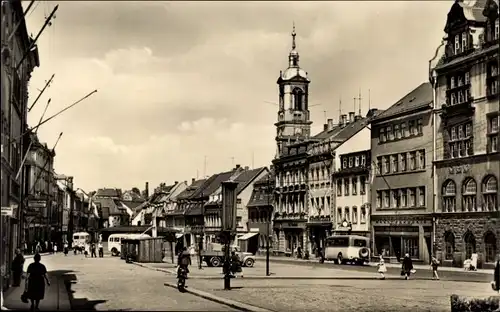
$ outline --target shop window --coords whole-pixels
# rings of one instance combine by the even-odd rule
[[[465,250],[466,253],[465,258],[467,259],[471,259],[472,254],[475,253],[476,253],[476,241],[474,236],[471,232],[467,232],[464,236]]]

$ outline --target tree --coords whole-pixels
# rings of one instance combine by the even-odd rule
[[[131,189],[131,193],[132,192],[140,196],[141,195],[141,191],[138,189],[140,188],[134,187]]]

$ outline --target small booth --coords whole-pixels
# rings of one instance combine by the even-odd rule
[[[138,254],[140,242],[140,239],[122,239],[121,242],[121,250],[120,257],[122,260],[126,260],[130,257],[132,261],[136,261]]]
[[[142,238],[138,239],[138,251],[137,256],[135,260],[136,262],[147,263],[162,263],[164,256],[164,237],[155,237],[151,238]]]

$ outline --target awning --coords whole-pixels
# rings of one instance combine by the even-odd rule
[[[252,232],[251,233],[247,233],[242,236],[237,239],[239,240],[246,240],[259,234],[260,233]]]
[[[184,236],[184,234],[180,233],[176,233],[175,236],[176,238],[180,238]]]

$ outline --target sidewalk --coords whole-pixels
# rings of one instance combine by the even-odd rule
[[[302,264],[313,264],[322,265],[319,263],[319,259],[307,260],[300,259],[289,257],[270,256],[269,258],[271,262],[291,263]],[[464,274],[469,273],[462,268],[450,267],[446,267],[440,266],[439,271],[459,272],[463,272]],[[416,264],[413,267],[417,270],[426,270],[431,271],[430,265]],[[400,268],[402,264],[392,263],[386,263],[386,268]],[[493,274],[493,270],[478,269],[475,273],[489,274]],[[266,261],[266,256],[255,256],[256,260],[261,261]],[[376,267],[377,263],[373,262],[369,262],[369,266]],[[333,264],[333,261],[325,261],[325,264]],[[343,265],[339,267],[344,267]]]
[[[39,307],[41,311],[56,311],[54,310],[66,311],[71,310],[71,306],[69,296],[64,281],[61,276],[56,276],[51,272],[49,267],[48,277],[51,285],[45,287],[45,298],[40,303]],[[29,310],[30,306],[30,303],[23,303],[20,298],[25,288],[25,280],[23,279],[20,287],[10,287],[7,291],[3,293],[3,300],[4,298],[3,307],[4,307],[10,310]],[[25,256],[26,260],[25,265],[25,270],[32,261],[33,256]]]

